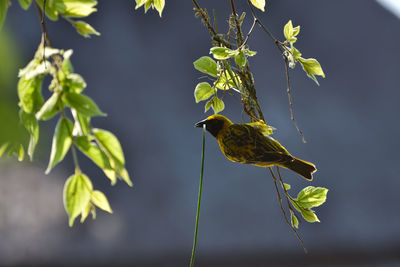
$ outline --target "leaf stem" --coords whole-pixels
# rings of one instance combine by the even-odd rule
[[[206,131],[205,125],[203,125],[202,146],[201,166],[200,179],[198,197],[197,209],[196,218],[195,229],[194,234],[194,238],[192,252],[190,263],[190,267],[193,267],[194,265],[195,256],[197,243],[198,229],[200,213],[200,208],[202,193],[202,189],[204,170],[204,164],[205,144],[205,129]]]

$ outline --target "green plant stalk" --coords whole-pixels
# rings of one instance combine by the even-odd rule
[[[203,176],[204,172],[204,164],[205,144],[205,137],[206,125],[203,125],[202,146],[201,168],[200,179],[198,197],[197,209],[196,218],[195,229],[194,234],[194,238],[192,252],[190,263],[190,267],[194,267],[194,262],[196,250],[197,243],[198,229],[200,213],[200,209],[202,193]]]

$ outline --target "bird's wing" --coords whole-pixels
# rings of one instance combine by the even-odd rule
[[[231,156],[242,160],[237,160],[251,164],[278,162],[287,161],[290,155],[284,147],[279,144],[276,140],[271,137],[265,135],[251,125],[247,124],[234,124],[229,126],[221,141],[225,149],[225,154],[231,155]]]

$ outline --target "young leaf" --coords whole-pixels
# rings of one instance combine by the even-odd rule
[[[314,212],[310,209],[301,209],[301,211],[300,211],[302,215],[305,220],[311,223],[316,222],[320,222],[318,218]]]
[[[265,7],[266,1],[264,0],[251,0],[251,3],[257,8],[264,12],[265,11]]]
[[[121,147],[120,143],[115,135],[108,131],[100,129],[93,129],[93,132],[101,146],[106,152],[108,154],[114,159],[117,161],[117,164],[123,167],[125,165],[125,161],[124,154]]]
[[[284,35],[287,40],[291,39],[293,36],[293,27],[292,22],[290,19],[287,24],[284,27]]]
[[[41,94],[41,90],[42,78],[37,77],[29,80],[25,79],[25,77],[21,77],[18,83],[18,88],[19,104],[22,109],[27,113],[36,112],[43,103],[43,98]]]
[[[19,162],[23,161],[25,153],[24,149],[22,144],[19,145],[18,154],[18,161],[21,161]]]
[[[60,110],[58,107],[58,105],[60,97],[60,93],[56,92],[55,92],[43,105],[40,109],[36,114],[36,118],[39,120],[48,120],[50,119],[60,111]]]
[[[0,0],[0,31],[1,29],[5,19],[8,7],[8,1],[6,0]]]
[[[87,135],[89,134],[91,130],[90,121],[90,117],[88,117],[78,113],[77,112],[75,109],[71,109],[71,112],[73,116],[75,121],[74,130],[76,129],[79,132],[75,135]]]
[[[84,210],[81,213],[81,217],[80,222],[83,223],[85,221],[91,210],[92,209],[94,208],[92,204],[89,202],[86,206]]]
[[[292,211],[293,210],[290,210],[291,218],[291,222],[292,226],[298,229],[299,223],[298,219]]]
[[[90,200],[91,196],[91,192],[93,191],[93,187],[91,182],[89,178],[84,174],[76,174],[69,177],[66,182],[64,186],[63,194],[64,206],[66,211],[69,216],[69,226],[72,227],[75,219],[80,214],[84,212]]]
[[[91,193],[91,202],[95,205],[101,209],[110,213],[114,213],[113,212],[106,197],[101,191],[95,190]]]
[[[77,110],[77,112],[89,117],[94,116],[106,116],[106,114],[101,111],[98,107],[96,103],[90,98],[84,95],[71,92],[66,92],[68,93],[63,94],[63,101],[71,107]]]
[[[94,29],[91,25],[83,21],[77,21],[73,23],[73,25],[79,34],[80,34],[86,38],[90,38],[91,36],[89,35],[95,35],[100,36],[100,33]]]
[[[97,1],[93,0],[63,0],[61,1],[55,1],[55,6],[56,10],[64,16],[69,17],[86,17],[90,15],[92,13],[97,11],[97,9],[93,7],[97,5]]]
[[[48,167],[45,173],[48,174],[55,165],[62,161],[69,149],[71,145],[72,141],[71,135],[72,135],[73,124],[69,119],[65,118],[60,118],[57,124],[53,138],[50,158],[49,162]]]
[[[205,107],[205,112],[204,110],[205,114],[211,107],[213,100],[214,99],[210,99],[210,100],[206,102]]]
[[[155,9],[159,12],[159,16],[162,17],[162,12],[164,8],[165,4],[165,0],[154,0],[154,5]]]
[[[6,151],[9,146],[9,143],[5,143],[1,145],[0,148],[0,156],[1,158]]]
[[[203,82],[198,84],[197,85],[194,92],[194,94],[196,103],[200,102],[201,101],[206,100],[215,94],[215,89],[211,87],[209,83],[205,82]]]
[[[30,138],[28,148],[28,154],[30,158],[31,162],[32,161],[35,148],[39,138],[39,127],[38,122],[34,114],[29,114],[25,112],[21,109],[19,115],[20,115],[20,119],[30,135]]]
[[[20,6],[25,10],[26,10],[30,7],[31,3],[32,0],[19,0]]]
[[[133,186],[133,184],[130,178],[128,171],[127,172],[126,168],[121,169],[123,170],[118,170],[118,174],[120,178],[124,181],[131,187]]]
[[[112,168],[110,164],[109,160],[106,154],[94,143],[90,141],[88,136],[80,136],[75,139],[75,143],[80,151],[86,155],[89,158],[98,166],[102,169],[106,176],[111,180],[111,184],[113,185],[115,184],[117,180],[117,176],[115,172]]]
[[[224,47],[212,47],[210,50],[210,54],[213,54],[213,57],[218,60],[223,60],[228,59],[233,55],[233,51],[231,49]]]
[[[286,190],[290,190],[291,188],[290,184],[284,183],[284,187]]]
[[[316,59],[312,58],[305,59],[301,57],[300,56],[298,60],[299,60],[301,64],[303,69],[311,79],[313,79],[319,86],[319,83],[316,78],[315,75],[319,75],[325,78],[325,75],[319,63]]]
[[[215,114],[216,114],[222,111],[223,109],[224,111],[224,102],[220,99],[216,97],[213,97],[212,99],[212,103],[211,105],[213,109]]]
[[[240,51],[234,58],[237,65],[241,66],[239,67],[244,67],[246,64],[246,58],[243,51]]]
[[[297,200],[298,204],[305,208],[308,208],[317,207],[323,204],[326,200],[328,189],[322,187],[318,187],[308,186],[302,190],[298,193]]]
[[[248,49],[244,49],[243,51],[246,56],[250,56],[251,57],[256,55],[258,53],[256,51],[252,51]]]
[[[208,74],[214,77],[217,77],[217,64],[212,58],[207,56],[203,56],[194,62],[194,68],[206,74]]]

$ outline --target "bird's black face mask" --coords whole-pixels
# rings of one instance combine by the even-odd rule
[[[225,122],[217,119],[213,119],[209,120],[206,119],[195,124],[195,127],[203,127],[204,123],[206,126],[206,130],[210,132],[214,137],[217,137],[218,134],[223,127],[224,123]]]

